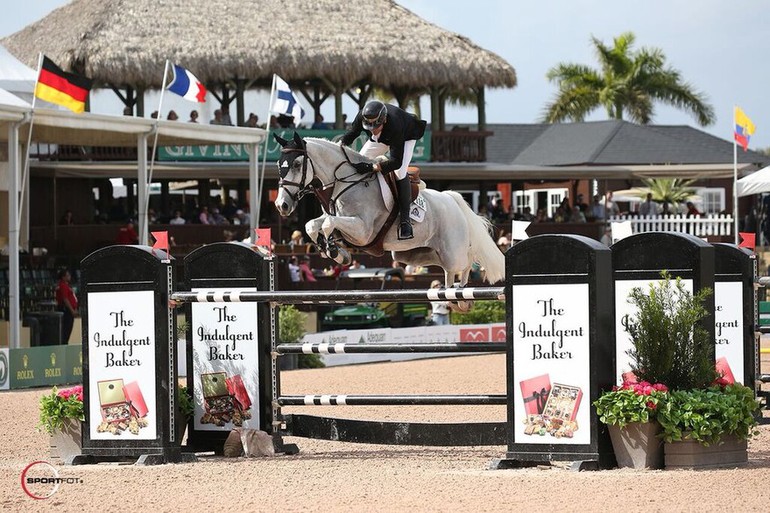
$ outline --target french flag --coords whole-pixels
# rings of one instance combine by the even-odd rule
[[[177,94],[190,101],[202,103],[205,103],[206,90],[202,83],[188,70],[180,66],[173,64],[173,80],[166,89]]]

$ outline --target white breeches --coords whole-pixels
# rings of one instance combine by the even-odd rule
[[[394,171],[397,179],[401,179],[405,178],[413,155],[414,148],[416,144],[416,140],[405,140],[403,159],[400,167]],[[360,152],[363,156],[372,159],[385,154],[389,150],[389,146],[378,142],[367,140]]]

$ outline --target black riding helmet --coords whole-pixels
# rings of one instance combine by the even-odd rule
[[[362,111],[362,122],[364,129],[372,131],[383,124],[387,117],[387,110],[385,105],[383,102],[374,100],[375,101],[369,101],[364,107]]]

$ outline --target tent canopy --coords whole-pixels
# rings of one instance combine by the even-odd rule
[[[739,197],[747,196],[766,192],[770,192],[770,166],[768,166],[759,170],[740,179],[736,183],[736,190]]]

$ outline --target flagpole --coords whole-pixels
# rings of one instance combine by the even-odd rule
[[[273,105],[276,85],[276,75],[274,72],[273,76],[271,90],[268,104],[266,120],[266,130],[263,153],[261,174],[257,190],[257,207],[255,219],[253,220],[252,227],[252,234],[254,229],[259,227],[259,220],[261,208],[262,194],[268,150],[269,140],[271,125],[270,119]],[[280,240],[280,234],[278,234],[279,238]]]
[[[157,113],[157,117],[154,124],[154,136],[151,150],[150,163],[144,194],[143,208],[139,208],[140,224],[140,244],[147,244],[148,240],[148,236],[147,215],[149,203],[150,191],[153,175],[155,157],[159,132],[159,121],[162,116],[162,105],[164,94],[166,87],[169,64],[169,60],[166,59],[163,76]]]
[[[733,192],[733,205],[734,227],[734,241],[737,246],[740,243],[738,229],[738,205],[737,182],[738,178],[737,167],[737,141],[734,135],[733,140],[734,173]],[[736,110],[737,106],[734,105],[733,116],[733,128],[734,134],[736,127]]]
[[[43,54],[41,51],[39,54],[37,75],[35,85],[33,92],[29,128],[25,152],[24,166],[22,172],[21,189],[20,187],[21,195],[19,202],[17,220],[15,228],[18,236],[20,229],[26,185],[30,164],[30,151],[31,141],[34,123],[34,111],[36,104],[37,95],[35,93],[39,80],[41,69],[42,71]]]

